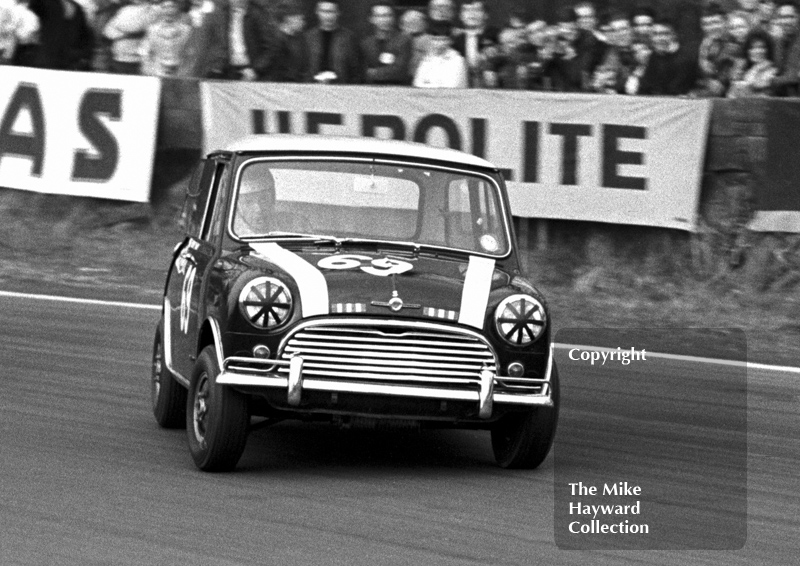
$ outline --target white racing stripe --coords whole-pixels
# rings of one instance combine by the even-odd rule
[[[274,243],[254,243],[250,245],[257,254],[285,270],[289,275],[293,277],[299,289],[303,318],[329,314],[329,294],[326,280],[321,271],[298,255]]]
[[[476,256],[470,256],[465,278],[461,301],[460,312],[458,322],[467,325],[483,330],[485,316],[495,264],[495,260]]]

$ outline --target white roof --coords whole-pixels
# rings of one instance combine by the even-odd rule
[[[421,143],[360,137],[330,136],[322,135],[260,134],[246,137],[230,144],[224,150],[233,152],[268,151],[308,151],[379,154],[391,157],[408,157],[438,160],[473,166],[495,168],[493,164],[481,158],[456,150],[429,146]]]

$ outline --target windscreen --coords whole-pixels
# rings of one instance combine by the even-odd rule
[[[351,161],[319,160],[273,161],[254,158],[242,164],[238,174],[237,193],[231,229],[236,237],[244,239],[279,238],[307,235],[414,243],[496,255],[508,252],[508,231],[499,198],[499,187],[490,177],[453,170],[379,163],[368,160]]]

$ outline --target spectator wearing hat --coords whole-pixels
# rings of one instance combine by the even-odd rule
[[[361,82],[358,44],[352,31],[340,25],[340,9],[338,0],[318,0],[315,12],[319,24],[305,34],[306,45],[309,58],[309,64],[307,72],[307,80],[322,83],[330,83],[353,84]]]
[[[161,0],[159,4],[160,18],[148,27],[145,37],[141,44],[140,51],[142,59],[142,74],[166,77],[171,76],[188,76],[192,73],[191,40],[193,30],[186,15],[190,6],[189,2],[178,0]]]
[[[372,4],[370,11],[370,22],[374,29],[373,34],[361,40],[361,60],[364,66],[363,76],[365,83],[387,85],[406,85],[411,83],[410,66],[412,51],[412,38],[396,29],[396,14],[394,4],[389,0],[379,1]]]
[[[452,46],[452,24],[445,21],[431,21],[428,28],[429,40],[427,44],[428,51],[420,63],[413,80],[413,86],[425,88],[468,88],[468,71],[465,59]]]
[[[28,7],[38,17],[40,24],[39,38],[40,42],[32,62],[36,67],[65,70],[90,70],[93,53],[94,39],[82,7],[73,0],[30,0]]]

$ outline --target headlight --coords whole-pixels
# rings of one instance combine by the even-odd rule
[[[254,327],[261,329],[273,329],[283,324],[290,318],[293,304],[291,293],[286,285],[277,278],[262,276],[254,279],[246,284],[239,297],[239,307],[242,314]]]
[[[508,297],[501,301],[495,312],[495,322],[498,333],[508,343],[515,346],[525,346],[537,340],[543,332],[547,323],[544,307],[541,302],[531,296],[522,294],[517,294]]]

